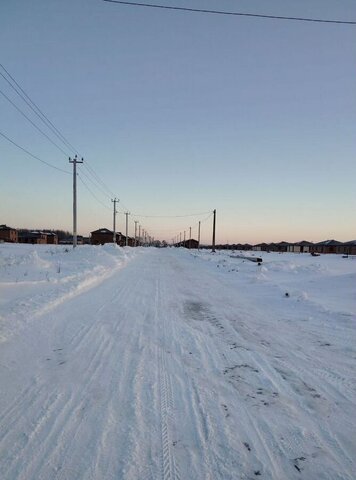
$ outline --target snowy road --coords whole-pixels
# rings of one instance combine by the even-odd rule
[[[355,479],[356,426],[355,344],[355,328],[348,316],[343,323],[330,323],[328,311],[310,313],[315,306],[288,299],[282,305],[247,299],[232,276],[224,274],[212,264],[185,251],[148,249],[102,283],[66,301],[30,322],[18,333],[0,345],[0,478],[4,480],[145,479],[175,480],[206,479]]]

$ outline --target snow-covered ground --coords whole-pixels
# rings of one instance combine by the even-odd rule
[[[16,331],[34,316],[42,314],[47,311],[72,297],[92,288],[113,274],[119,269],[126,265],[127,261],[139,253],[143,249],[121,249],[113,244],[101,247],[93,246],[82,246],[74,251],[72,247],[52,245],[4,244],[0,245],[0,342]]]
[[[189,251],[182,249],[123,249],[110,245],[102,247],[82,246],[74,250],[63,247],[0,244],[0,478],[5,480],[92,479],[272,479],[355,479],[356,459],[356,258],[329,255],[314,257],[304,254],[263,254],[262,266],[236,257],[240,252]]]

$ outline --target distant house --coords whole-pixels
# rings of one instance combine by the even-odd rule
[[[317,253],[327,254],[340,253],[339,251],[342,244],[341,242],[334,240],[328,240],[320,242],[319,242],[315,244],[311,247],[311,251]]]
[[[103,245],[107,243],[113,243],[113,231],[110,230],[106,228],[101,228],[99,229],[91,232],[91,244],[94,245]],[[117,232],[116,235],[116,243],[121,246],[125,246],[126,244],[126,238],[121,232]]]
[[[61,239],[57,242],[61,245],[73,245],[73,236],[68,236],[66,237]],[[84,238],[86,238],[80,235],[77,235],[77,245],[82,245],[85,243]]]
[[[257,251],[269,251],[269,247],[271,246],[265,243],[259,243],[261,244],[257,244],[252,247],[252,250]]]
[[[194,239],[189,239],[175,244],[175,246],[180,247],[182,247],[190,249],[198,249],[199,245],[198,241]]]
[[[58,235],[53,232],[43,232],[46,236],[46,243],[49,244],[58,244]]]
[[[282,241],[283,242],[267,244],[267,251],[274,252],[279,252],[279,253],[283,252],[287,252],[288,250],[289,243]]]
[[[0,225],[0,241],[8,242],[13,243],[17,243],[18,241],[18,232],[16,229],[9,227],[5,225]]]
[[[106,243],[112,243],[113,241],[113,232],[106,228],[102,228],[91,232],[91,244],[94,245],[102,245]]]
[[[131,237],[128,237],[128,246],[134,247],[135,245],[135,239]],[[122,237],[126,238],[125,236]]]
[[[47,234],[43,232],[37,231],[32,231],[30,232],[20,232],[19,237],[19,243],[36,244],[47,244]]]
[[[283,241],[280,242],[276,244],[275,244],[277,248],[277,251],[280,252],[287,252],[287,249],[289,244],[287,242]]]
[[[340,253],[350,255],[356,255],[356,240],[352,240],[344,243],[339,247],[340,252],[337,253]]]
[[[304,240],[299,242],[293,243],[289,243],[287,249],[288,252],[299,253],[309,253],[311,250],[312,245],[313,247],[313,243]]]

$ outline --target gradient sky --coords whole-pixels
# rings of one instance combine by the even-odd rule
[[[78,232],[85,235],[99,227],[112,228],[112,207],[110,199],[114,194],[121,199],[119,210],[129,209],[135,215],[181,215],[198,213],[202,215],[183,218],[159,218],[131,217],[130,234],[134,218],[154,237],[169,240],[192,225],[195,238],[197,221],[205,219],[210,211],[217,208],[217,242],[297,241],[303,239],[317,241],[333,238],[344,241],[356,238],[356,26],[309,23],[207,15],[115,5],[96,0],[14,0],[0,2],[0,61],[97,173],[109,190],[105,194],[83,177],[100,203],[78,182]],[[16,227],[72,229],[72,177],[37,162],[0,137],[0,222]],[[317,17],[327,19],[356,20],[355,0],[162,0],[154,3],[277,15]],[[66,153],[62,153],[45,138],[0,95],[0,131],[39,157],[70,172],[67,156],[76,154],[62,145]],[[0,76],[0,89],[44,130],[43,126]],[[211,218],[202,224],[202,241],[211,242]],[[124,216],[120,213],[117,220],[119,230],[124,231]],[[78,171],[89,175],[87,168],[79,166]]]

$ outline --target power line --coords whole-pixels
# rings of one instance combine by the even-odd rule
[[[103,188],[110,193],[106,195],[109,197],[109,198],[118,196],[114,194],[103,181],[91,166],[87,164],[84,164],[88,172],[94,179],[100,187],[97,188]]]
[[[90,194],[94,197],[97,202],[101,204],[104,208],[111,210],[111,208],[110,208],[106,205],[100,200],[97,197],[94,193],[84,181],[81,175],[78,174],[79,179]]]
[[[44,160],[33,154],[29,151],[19,145],[4,134],[5,133],[0,132],[0,135],[10,142],[12,144],[23,151],[30,156],[35,159],[43,163],[52,168],[67,174],[71,174],[71,172],[67,171],[55,166]]]
[[[0,74],[5,80],[15,91],[20,97],[31,109],[52,132],[52,133],[56,135],[66,147],[72,150],[81,156],[77,149],[70,143],[60,131],[42,111],[34,101],[30,97],[5,67],[1,63],[0,66],[13,83],[0,72]],[[112,196],[116,196],[101,179],[87,161],[84,165],[88,172],[98,184],[100,189],[104,188],[107,191],[111,193],[111,195],[105,194],[110,198]],[[68,157],[68,153],[63,150],[54,142],[37,126],[4,94],[3,94],[12,105],[37,129],[52,143],[58,148]]]
[[[133,214],[131,215],[135,217],[148,218],[180,218],[197,216],[204,215],[211,212],[203,212],[199,213],[190,214],[180,215],[147,215]]]
[[[12,81],[19,88],[16,88],[0,71],[0,74],[20,97],[40,119],[57,137],[62,142],[68,147],[78,152],[67,140],[35,103],[31,99],[18,83],[11,75],[1,63],[0,66]],[[115,195],[107,186],[91,166],[86,163],[82,164],[86,169],[89,175],[82,171],[79,177],[84,186],[98,203],[108,209],[111,209],[101,201],[84,181],[82,175],[107,197],[112,198],[107,192],[110,192],[114,197]],[[58,148],[67,156],[67,153],[59,146],[44,132],[4,93],[0,89],[0,92],[24,117],[54,145]],[[71,173],[55,166],[41,159],[16,143],[4,134],[0,132],[1,135],[11,143],[35,159],[43,163],[52,168],[65,173],[69,174]],[[136,218],[180,218],[204,215],[209,212],[203,212],[194,214],[182,215],[147,215],[133,214],[132,216]],[[121,204],[126,211],[130,210],[121,202]]]
[[[58,145],[40,128],[16,105],[5,93],[0,90],[0,94],[4,96],[3,97],[7,99],[9,103],[13,105],[15,109],[25,117],[31,124],[57,148],[66,156],[68,156],[68,154]]]
[[[14,78],[1,63],[0,66],[11,80],[11,82],[1,71],[0,74],[4,79],[11,87],[22,99],[29,107],[40,119],[57,137],[66,147],[71,149],[78,153],[76,150],[55,126],[23,89]]]
[[[100,185],[96,184],[93,179],[82,170],[81,171],[81,175],[84,175],[85,178],[91,182],[93,186],[99,190],[100,190],[100,192],[108,198],[111,199],[111,198],[107,193],[107,191],[103,189]],[[84,167],[84,162],[83,165]]]
[[[208,220],[213,216],[214,212],[209,212],[209,214],[204,219],[200,221],[200,224],[202,224],[206,222]],[[199,221],[190,227],[186,227],[185,230],[188,230],[188,228],[195,228],[199,225]],[[179,236],[177,233],[174,238]],[[183,228],[180,230],[182,231],[185,229]],[[178,242],[176,243],[180,243],[182,242]],[[206,211],[205,213],[207,213]]]
[[[287,20],[294,21],[313,22],[322,23],[341,24],[356,25],[356,21],[350,21],[332,20],[313,18],[299,17],[279,16],[273,15],[257,14],[238,12],[224,11],[214,10],[200,9],[184,7],[170,6],[154,4],[134,2],[123,1],[117,0],[103,0],[104,2],[111,3],[134,6],[145,7],[160,9],[174,10],[179,11],[209,14],[222,15],[239,16],[261,18],[266,19]]]

